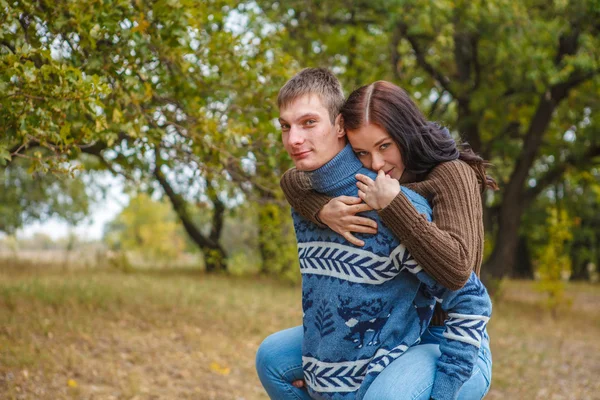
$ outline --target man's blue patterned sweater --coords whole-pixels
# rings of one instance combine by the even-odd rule
[[[318,399],[361,399],[372,382],[381,371],[410,347],[419,343],[420,337],[429,324],[436,300],[449,315],[440,349],[442,354],[438,361],[432,396],[436,400],[454,399],[463,383],[469,378],[477,358],[482,337],[491,312],[491,303],[485,288],[474,273],[464,287],[457,291],[451,291],[439,285],[421,269],[406,249],[380,221],[376,212],[363,213],[378,222],[378,235],[357,235],[366,242],[364,247],[356,247],[330,229],[322,229],[293,211],[302,279],[302,302],[304,314],[303,366],[305,379],[311,397]],[[310,173],[313,189],[333,197],[344,195],[357,196],[355,173],[361,173],[375,178],[375,173],[364,168],[348,145],[326,165]],[[402,192],[411,200],[418,211],[431,218],[431,209],[425,199],[416,193],[403,187]]]

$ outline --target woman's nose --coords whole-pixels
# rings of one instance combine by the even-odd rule
[[[385,160],[381,156],[377,154],[373,154],[372,163],[372,168],[374,171],[378,171],[382,168],[383,168],[385,164]]]

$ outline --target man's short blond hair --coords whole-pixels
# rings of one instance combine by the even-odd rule
[[[305,68],[293,77],[280,89],[277,100],[278,106],[280,110],[288,106],[298,98],[307,94],[315,94],[319,96],[324,106],[328,110],[331,122],[333,125],[345,101],[343,91],[340,83],[336,76],[330,71],[324,68]]]

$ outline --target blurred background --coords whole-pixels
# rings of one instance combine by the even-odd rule
[[[493,380],[488,399],[599,399],[600,349],[600,130],[600,4],[597,0],[379,1],[249,1],[108,0],[0,1],[0,397],[11,399],[266,399],[254,370],[254,354],[262,339],[272,332],[302,323],[296,246],[289,208],[278,185],[280,175],[292,165],[280,142],[276,98],[279,88],[302,67],[327,66],[341,79],[346,92],[383,78],[404,87],[429,119],[447,125],[458,142],[465,142],[494,165],[490,170],[501,190],[484,194],[485,254],[482,277],[494,299],[494,314],[489,326],[494,362]]]

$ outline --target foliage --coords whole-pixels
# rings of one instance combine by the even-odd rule
[[[104,240],[110,247],[116,250],[133,251],[141,253],[149,259],[162,261],[166,261],[174,258],[182,252],[185,244],[184,235],[174,213],[172,211],[170,204],[164,201],[155,201],[146,194],[140,193],[131,198],[130,202],[116,218],[109,224],[105,233]]]
[[[571,262],[568,252],[568,247],[573,238],[571,231],[573,223],[570,219],[566,210],[559,210],[554,207],[547,211],[549,215],[546,226],[548,230],[548,243],[539,249],[535,263],[537,267],[536,274],[539,280],[536,289],[548,294],[546,305],[552,312],[552,314],[555,318],[559,307],[566,304],[570,304],[570,299],[565,297],[565,283],[571,274]]]
[[[86,185],[80,173],[75,173],[70,177],[62,175],[49,174],[39,171],[32,173],[31,169],[36,161],[24,160],[18,160],[9,168],[0,168],[0,232],[13,233],[18,229],[28,223],[53,217],[59,218],[73,225],[81,221],[89,212],[89,207],[94,198],[86,190]]]
[[[429,118],[448,124],[456,138],[463,140],[495,165],[493,172],[502,189],[486,201],[486,229],[489,237],[487,268],[497,279],[512,272],[521,217],[540,218],[534,207],[563,176],[597,169],[600,145],[597,133],[600,100],[599,11],[596,0],[551,2],[494,0],[485,2],[405,0],[391,1],[260,1],[254,2],[170,0],[143,1],[107,0],[94,2],[31,0],[15,2],[0,0],[0,130],[0,160],[13,175],[17,158],[26,158],[35,172],[69,172],[84,153],[99,159],[94,167],[125,176],[135,187],[167,197],[191,241],[206,256],[212,270],[226,269],[229,255],[223,243],[224,217],[241,204],[258,209],[258,241],[264,265],[275,271],[286,271],[293,253],[289,219],[276,181],[290,164],[277,134],[275,96],[280,86],[301,67],[318,65],[333,68],[348,91],[377,79],[391,80],[407,89]],[[580,225],[586,233],[575,237],[573,244],[598,243],[597,224]],[[582,195],[569,206],[569,216],[592,221]],[[577,266],[598,257],[578,252]],[[42,202],[51,203],[56,195],[47,191]],[[275,258],[276,249],[286,248],[284,259]],[[575,192],[584,186],[581,180],[573,180]],[[4,225],[17,226],[22,222],[10,221]]]
[[[486,232],[493,237],[493,249],[482,272],[501,278],[512,271],[517,251],[519,225],[522,216],[531,211],[530,205],[568,170],[586,171],[599,163],[600,143],[597,133],[600,86],[600,59],[596,50],[600,43],[600,32],[597,25],[600,9],[594,0],[545,3],[525,0],[518,2],[498,0],[484,2],[403,0],[397,1],[320,2],[316,1],[259,2],[273,21],[279,21],[290,52],[303,65],[327,65],[338,73],[348,90],[376,79],[391,80],[408,90],[429,118],[443,122],[453,130],[455,138],[468,142],[474,150],[494,164],[493,174],[502,189],[486,200]]]

